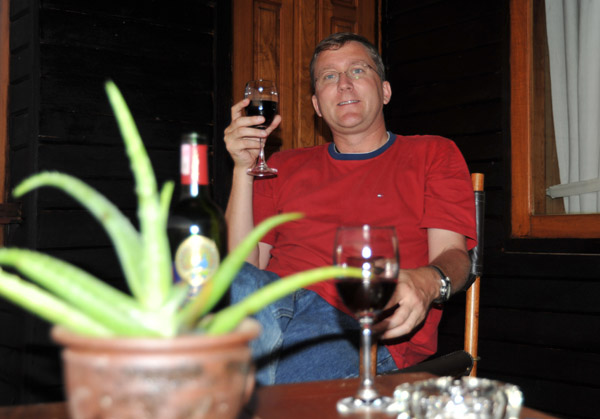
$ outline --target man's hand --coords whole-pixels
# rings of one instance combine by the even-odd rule
[[[224,130],[226,147],[234,162],[235,167],[245,169],[252,167],[258,156],[260,148],[260,139],[264,139],[281,123],[281,116],[277,115],[274,119],[273,123],[265,130],[258,129],[252,127],[265,121],[263,116],[244,116],[243,110],[249,103],[250,99],[244,99],[234,105],[231,109],[231,115],[232,123]]]
[[[424,321],[427,315],[432,302],[437,296],[439,289],[439,275],[432,269],[428,267],[423,267],[418,269],[402,270],[401,269],[395,293],[387,307],[391,308],[396,307],[392,314],[375,325],[374,330],[382,334],[381,339],[390,339],[400,337],[408,334],[412,331]]]
[[[440,277],[438,271],[428,266],[415,269],[404,269],[400,271],[396,290],[387,307],[393,313],[375,325],[374,331],[382,333],[381,339],[390,339],[404,336],[410,333],[424,321],[434,300],[439,297],[440,285]],[[466,240],[464,236],[451,231],[433,228],[428,230],[429,258],[430,263],[439,267],[451,280],[453,293],[464,288],[470,269],[471,261],[467,251]]]

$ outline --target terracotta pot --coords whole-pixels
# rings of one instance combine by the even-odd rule
[[[72,333],[62,327],[53,327],[52,332],[53,339],[64,346],[63,355],[65,382],[69,411],[72,419],[157,419],[236,418],[253,390],[254,374],[248,342],[260,334],[260,325],[255,321],[247,318],[234,333],[222,336],[210,336],[190,335],[167,339],[139,338],[90,338]]]

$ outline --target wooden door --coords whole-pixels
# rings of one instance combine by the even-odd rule
[[[283,119],[280,128],[269,137],[267,150],[288,149],[321,144],[328,140],[328,130],[315,114],[311,101],[309,66],[313,50],[318,41],[332,33],[346,31],[359,33],[378,45],[378,0],[233,0],[233,98],[235,103],[243,98],[243,89],[246,81],[257,78],[272,79],[277,83],[280,99],[280,113]]]

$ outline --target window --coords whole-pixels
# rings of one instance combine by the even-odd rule
[[[540,14],[534,13],[536,7],[544,7],[543,0],[510,0],[511,29],[510,51],[511,69],[511,150],[512,174],[511,221],[513,237],[548,238],[600,238],[600,214],[565,214],[561,203],[546,197],[546,188],[557,183],[556,154],[553,150],[553,134],[549,96],[548,92],[547,53],[539,46],[544,44],[544,31],[540,27]]]

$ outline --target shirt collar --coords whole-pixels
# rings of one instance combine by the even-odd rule
[[[336,145],[332,142],[329,144],[328,149],[329,154],[333,159],[338,160],[365,160],[373,158],[378,156],[385,152],[395,141],[396,135],[388,131],[388,139],[385,144],[377,149],[370,152],[364,153],[340,153],[335,146]]]

